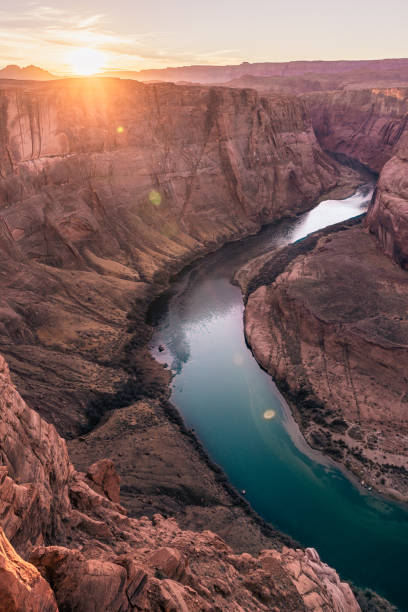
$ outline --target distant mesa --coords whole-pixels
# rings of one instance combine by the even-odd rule
[[[134,79],[142,81],[170,81],[178,84],[183,82],[207,84],[224,84],[234,80],[249,77],[283,79],[297,78],[302,77],[313,80],[317,74],[324,82],[330,77],[342,75],[341,79],[348,79],[346,75],[359,74],[355,77],[358,84],[366,80],[366,73],[373,73],[378,81],[379,75],[386,74],[393,82],[400,83],[401,72],[405,74],[408,70],[408,58],[396,58],[396,59],[337,61],[308,61],[243,63],[234,65],[194,65],[141,70],[137,71],[127,70],[107,70],[103,76],[119,77],[123,79]],[[249,87],[254,87],[252,82]],[[248,87],[245,83],[242,87]]]
[[[178,85],[187,84],[206,84],[242,88],[254,88],[264,93],[274,92],[296,94],[337,89],[350,89],[361,88],[363,83],[365,88],[382,87],[408,86],[408,58],[344,61],[305,61],[252,63],[246,62],[234,65],[196,65],[138,70],[112,69],[97,73],[93,76],[127,79],[153,83],[172,82]],[[8,65],[0,71],[0,79],[34,80],[45,81],[60,78],[45,70],[33,65],[22,68],[16,65]]]
[[[22,68],[17,65],[9,65],[4,68],[0,70],[0,79],[32,80],[39,80],[46,81],[56,79],[57,77],[49,72],[39,67],[31,65],[26,67]]]

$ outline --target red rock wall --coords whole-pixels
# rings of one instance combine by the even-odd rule
[[[373,200],[367,215],[366,224],[370,232],[374,234],[385,253],[404,268],[408,269],[408,160],[400,154],[392,158],[385,166],[381,173]]]
[[[257,231],[263,223],[306,209],[320,193],[335,185],[343,172],[323,153],[316,140],[302,101],[278,96],[261,97],[256,92],[193,86],[145,85],[132,81],[92,79],[62,81],[0,88],[0,268],[4,273],[0,279],[0,347],[24,396],[65,434],[74,435],[87,425],[86,408],[90,396],[102,392],[111,393],[127,381],[127,373],[117,367],[128,338],[126,316],[136,299],[145,304],[152,282],[166,279],[188,262],[227,241]]]
[[[10,381],[7,366],[0,355],[0,455],[4,464],[0,487],[0,611],[56,612],[55,600],[61,610],[124,612],[135,610],[269,610],[275,607],[289,611],[336,609],[358,612],[359,607],[348,584],[341,582],[336,572],[321,562],[315,550],[265,550],[258,556],[236,554],[221,538],[209,531],[182,531],[174,520],[157,515],[151,520],[143,516],[139,520],[126,517],[123,507],[112,501],[112,463],[103,461],[89,469],[89,480],[74,470],[66,452],[66,445],[56,432],[25,404]],[[91,483],[97,486],[109,482],[104,496],[90,488]],[[38,569],[27,563],[14,551],[7,538]]]
[[[401,145],[407,141],[408,114],[408,90],[401,88],[390,88],[388,89],[367,89],[361,90],[328,92],[308,95],[304,97],[311,113],[313,125],[317,138],[323,149],[338,154],[342,154],[361,163],[375,173],[379,173],[384,165]]]

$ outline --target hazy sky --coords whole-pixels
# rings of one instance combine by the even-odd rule
[[[243,61],[282,61],[298,59],[361,59],[408,56],[407,36],[408,8],[407,0],[284,0],[208,0],[199,3],[191,0],[45,0],[41,2],[24,0],[0,0],[0,67],[10,63],[25,65],[33,63],[55,72],[66,73],[71,71],[71,54],[76,47],[92,47],[103,51],[105,68],[137,69],[201,63],[239,63]]]

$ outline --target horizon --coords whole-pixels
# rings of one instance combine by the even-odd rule
[[[182,64],[166,65],[162,67],[134,68],[102,68],[101,72],[97,72],[90,74],[77,74],[73,72],[65,74],[49,70],[40,65],[35,64],[13,63],[4,64],[0,62],[0,71],[10,67],[16,67],[21,70],[32,68],[42,70],[50,73],[54,76],[58,78],[87,77],[85,76],[102,77],[105,75],[111,77],[113,72],[123,73],[143,72],[180,69],[188,68],[203,67],[215,68],[220,67],[237,67],[246,64],[250,65],[263,64],[279,64],[302,63],[343,63],[374,62],[408,60],[408,55],[399,57],[381,57],[369,58],[345,59],[341,57],[336,59],[300,59],[276,61],[272,60],[267,60],[260,62],[252,62],[244,60],[237,63],[212,64],[208,63],[204,64]]]
[[[405,46],[404,17],[408,17],[408,6],[401,7],[400,0],[390,0],[386,7],[378,8],[373,12],[371,3],[365,0],[356,7],[352,0],[346,0],[341,7],[328,8],[322,0],[315,0],[307,8],[298,0],[289,4],[279,0],[272,5],[265,0],[254,0],[250,7],[245,3],[226,0],[221,6],[214,0],[210,0],[205,7],[192,7],[184,0],[179,0],[170,7],[162,0],[146,5],[136,6],[128,0],[119,0],[113,8],[107,0],[88,0],[85,8],[79,0],[56,0],[51,5],[31,0],[6,0],[0,11],[0,65],[4,67],[11,64],[23,67],[29,64],[37,66],[58,76],[74,76],[84,71],[88,74],[112,71],[135,71],[193,66],[230,66],[245,63],[281,63],[301,61],[357,61],[405,58],[406,52]]]

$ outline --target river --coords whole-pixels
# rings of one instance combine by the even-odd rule
[[[316,230],[364,212],[372,194],[372,187],[367,184],[346,200],[328,200],[295,219],[284,220],[264,228],[258,235],[228,245],[194,264],[179,276],[167,294],[158,301],[153,312],[156,329],[150,347],[157,360],[170,366],[173,373],[171,400],[179,409],[189,427],[195,430],[212,459],[221,466],[237,489],[243,491],[254,509],[266,520],[301,543],[316,548],[323,560],[333,566],[343,577],[362,587],[370,587],[386,597],[402,610],[408,610],[408,590],[404,578],[408,549],[408,510],[363,489],[329,459],[306,444],[285,401],[269,375],[261,370],[245,343],[243,328],[243,303],[240,290],[230,282],[234,272],[248,260],[273,248],[293,242]],[[166,348],[161,352],[158,348],[161,344]]]

